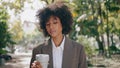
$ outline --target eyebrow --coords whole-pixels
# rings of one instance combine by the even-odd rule
[[[57,20],[57,17],[55,15],[54,19]]]

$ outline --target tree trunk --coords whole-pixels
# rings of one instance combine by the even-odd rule
[[[112,44],[110,45],[114,45],[113,38],[113,34],[110,36]]]
[[[120,35],[119,37],[119,42],[120,40]]]
[[[110,55],[110,49],[109,36],[109,29],[108,22],[109,24],[108,14],[108,10],[107,13],[107,28],[106,28],[107,40],[108,51],[107,56],[109,59]]]
[[[103,48],[103,55],[105,52],[105,47],[104,36],[103,35],[101,36]]]
[[[103,55],[104,53],[104,49],[102,41],[99,39],[99,35],[97,38],[96,36],[96,41],[98,42],[99,52],[100,55]]]

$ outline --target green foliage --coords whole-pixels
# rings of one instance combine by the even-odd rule
[[[120,22],[119,24],[120,20],[120,4],[117,2],[120,0],[73,0],[73,3],[78,7],[74,7],[75,10],[73,11],[77,12],[77,16],[74,18],[75,22],[75,24],[73,24],[73,33],[70,34],[70,37],[73,39],[77,40],[79,38],[76,36],[80,35],[84,35],[89,37],[93,37],[96,38],[97,41],[99,46],[99,50],[104,50],[101,52],[106,52],[104,51],[105,47],[104,49],[105,45],[105,42],[104,42],[106,39],[104,36],[105,35],[107,36],[107,44],[109,47],[109,42],[112,42],[109,39],[110,35],[114,34],[115,35],[120,36]],[[80,29],[80,31],[76,31],[76,29],[79,27]],[[85,17],[81,17],[85,14],[87,15]],[[77,24],[77,28],[76,27]]]
[[[0,0],[0,5],[5,8],[9,9],[14,10],[16,15],[20,13],[22,10],[23,12],[23,8],[25,3],[23,2],[30,2],[32,0],[11,0],[13,1],[9,0],[5,1],[6,0]]]
[[[0,49],[0,54],[6,54],[8,52],[6,50]]]
[[[10,30],[13,35],[13,38],[16,43],[17,43],[23,39],[23,30],[21,24],[19,20],[13,21],[16,22],[12,24],[12,26]]]
[[[115,45],[117,44],[113,43],[114,44],[110,46],[110,52],[111,54],[120,53],[120,49],[118,49]]]
[[[79,23],[82,30],[81,29],[80,34],[85,35],[89,35],[87,36],[93,37],[98,35],[98,31],[97,30],[98,26],[95,20],[84,20],[84,21]]]
[[[94,51],[98,48],[96,46],[98,45],[94,42],[97,42],[92,38],[88,38],[85,36],[79,35],[78,38],[77,42],[81,44],[85,47],[85,51],[88,57],[90,57],[94,55],[95,55],[96,51]]]
[[[118,3],[116,2],[117,0],[116,1],[108,0],[105,2],[106,9],[110,11],[111,12],[116,12],[120,10],[120,7]]]
[[[8,21],[8,15],[6,11],[7,10],[1,7],[0,8],[0,54],[3,53],[5,53],[5,50],[2,49],[11,44],[14,44],[13,40],[12,40],[10,32],[8,30],[7,19]]]

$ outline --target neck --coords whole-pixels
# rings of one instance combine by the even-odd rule
[[[60,35],[54,38],[52,38],[54,42],[56,47],[60,46],[61,43],[64,37],[63,35]]]

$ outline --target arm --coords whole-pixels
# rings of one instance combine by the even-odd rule
[[[84,47],[82,46],[80,51],[79,62],[79,68],[89,68],[87,66],[87,62],[85,52]]]
[[[35,49],[33,49],[32,53],[32,57],[30,63],[30,68],[31,68],[32,63],[34,62],[36,53],[35,54]]]
[[[42,47],[41,46],[43,45],[39,45],[39,46],[33,49],[32,53],[32,57],[30,63],[30,67],[28,68],[31,68],[32,63],[36,60],[35,57],[36,59],[36,54],[40,54],[41,53],[41,49]]]

